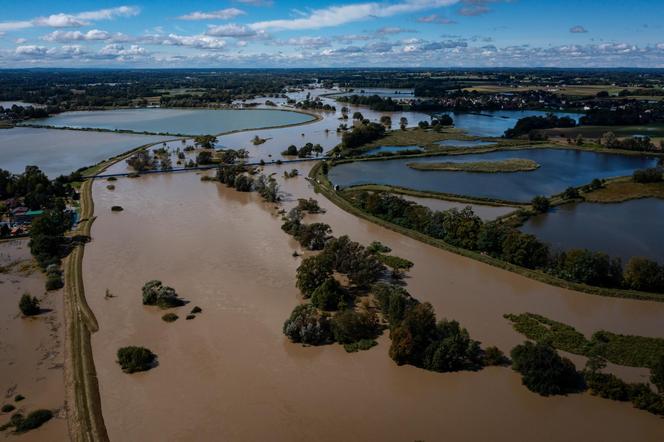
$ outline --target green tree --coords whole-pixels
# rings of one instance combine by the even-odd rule
[[[533,343],[528,341],[523,344],[517,346],[512,350],[511,355],[514,370],[522,374],[522,383],[530,390],[544,396],[564,394],[581,390],[584,382],[572,362],[568,359],[560,357],[551,345],[543,343]]]
[[[117,361],[125,373],[132,373],[142,371],[146,371],[152,368],[156,360],[156,355],[147,348],[135,346],[129,346],[118,349],[117,354]]]
[[[664,355],[661,355],[659,359],[656,363],[651,369],[650,381],[655,385],[658,390],[660,394],[664,395]]]
[[[311,256],[304,259],[296,271],[296,286],[302,293],[305,298],[310,297],[316,289],[328,279],[332,274],[333,268],[329,259],[326,256],[322,255]]]
[[[40,310],[40,301],[35,297],[30,296],[30,295],[26,293],[21,296],[19,303],[19,308],[22,313],[26,316],[33,316],[39,314]]]
[[[549,199],[543,196],[537,196],[532,199],[531,204],[534,210],[539,213],[543,213],[548,211],[550,207],[550,203]]]
[[[313,305],[322,310],[333,311],[344,308],[346,303],[346,293],[338,281],[332,277],[329,277],[312,292],[311,301]]]
[[[313,345],[321,345],[333,342],[333,335],[331,329],[330,322],[327,315],[321,315],[313,305],[309,304],[300,304],[294,308],[290,316],[285,322],[283,326],[283,332],[292,342]]]
[[[374,313],[365,311],[359,312],[352,309],[347,309],[335,315],[332,320],[332,329],[335,340],[342,344],[350,344],[365,339],[373,339],[377,337],[381,331],[379,322],[377,317]]]

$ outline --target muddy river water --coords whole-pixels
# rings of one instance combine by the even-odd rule
[[[588,394],[544,398],[528,391],[514,372],[505,368],[489,368],[481,371],[440,374],[394,364],[388,355],[389,339],[384,335],[376,348],[348,355],[339,345],[307,348],[288,342],[280,328],[299,298],[294,275],[301,258],[291,257],[298,245],[282,231],[273,205],[263,204],[255,194],[240,193],[212,182],[201,182],[199,173],[186,173],[117,180],[115,191],[106,190],[106,181],[96,181],[93,187],[97,219],[92,228],[93,241],[87,245],[83,266],[87,299],[99,322],[100,330],[92,338],[105,421],[112,441],[256,440],[287,441],[300,440],[590,440],[661,440],[664,430],[663,420],[625,404],[596,398]],[[318,196],[327,213],[314,217],[331,225],[335,235],[347,234],[364,244],[377,239],[390,246],[395,254],[416,262],[406,281],[411,294],[434,305],[439,317],[456,318],[484,345],[497,345],[505,351],[524,340],[501,315],[510,312],[536,312],[573,325],[587,334],[602,328],[617,332],[664,337],[664,304],[593,296],[552,287],[412,240],[350,215]],[[181,319],[169,325],[161,320],[162,311],[141,305],[141,285],[154,278],[174,287],[190,303],[177,311]],[[159,355],[159,365],[147,373],[124,375],[115,361],[115,350],[124,345],[144,345]],[[288,209],[298,197],[316,196],[304,177],[309,166],[300,166],[300,177],[282,181],[284,167],[270,166],[266,172],[277,172]],[[183,318],[195,304],[204,310],[196,319],[188,321]],[[124,212],[110,212],[112,205],[124,206]],[[107,288],[115,297],[104,299]]]

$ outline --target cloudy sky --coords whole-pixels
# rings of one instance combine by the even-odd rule
[[[0,16],[0,68],[33,67],[336,67],[404,66],[409,67],[550,66],[573,67],[664,67],[664,0],[388,0],[384,1],[322,0],[307,2],[284,0],[179,0],[147,0],[132,2],[70,0],[66,2],[47,0],[2,0]]]

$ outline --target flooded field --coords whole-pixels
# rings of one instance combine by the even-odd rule
[[[45,277],[34,265],[28,246],[28,240],[0,241],[0,292],[0,405],[11,404],[20,412],[25,415],[34,410],[44,408],[53,410],[55,417],[40,428],[21,435],[17,441],[58,441],[67,439],[67,426],[65,418],[65,394],[63,374],[63,342],[64,338],[62,298],[62,290],[45,293],[44,287]],[[19,299],[25,292],[40,298],[42,313],[30,318],[23,318],[18,308]],[[0,413],[0,426],[8,421],[12,413]],[[3,431],[0,440],[17,438]],[[24,400],[15,402],[13,397],[18,394],[25,396]]]
[[[38,165],[51,179],[63,174],[68,174],[81,167],[92,165],[108,158],[145,144],[156,142],[165,138],[164,136],[151,136],[128,134],[120,134],[97,132],[87,132],[68,130],[32,128],[26,127],[16,127],[16,128],[0,130],[0,167],[13,173],[20,173],[24,171],[26,165]]]
[[[563,191],[570,186],[578,186],[589,182],[596,178],[631,175],[634,170],[655,166],[658,160],[654,157],[598,153],[565,149],[525,149],[516,151],[500,151],[478,154],[410,159],[409,158],[377,161],[362,161],[338,165],[330,170],[329,177],[333,183],[344,187],[361,184],[386,184],[421,190],[521,202],[528,202],[536,195],[553,195]],[[438,171],[421,171],[410,168],[405,164],[416,161],[423,163],[446,161],[455,162],[490,161],[502,160],[516,158],[533,160],[542,167],[533,171],[509,173],[481,173]]]
[[[90,128],[143,132],[198,135],[196,134],[211,134],[256,128],[298,124],[312,121],[313,117],[303,113],[264,109],[247,110],[233,109],[210,110],[204,109],[160,109],[123,109],[107,111],[85,111],[67,112],[44,119],[36,119],[33,123],[59,127]]]
[[[535,235],[552,245],[555,249],[562,250],[572,248],[586,248],[607,253],[611,256],[618,257],[625,263],[633,256],[647,257],[664,265],[664,200],[653,198],[647,198],[612,204],[588,203],[568,204],[554,208],[549,213],[536,216],[528,220],[521,230]]]
[[[105,180],[94,183],[96,219],[83,263],[87,299],[101,326],[92,339],[106,425],[112,440],[187,440],[195,433],[197,440],[515,440],[660,440],[662,420],[626,405],[584,394],[546,399],[528,391],[514,372],[504,368],[489,368],[479,372],[433,373],[407,366],[398,368],[388,357],[389,340],[384,335],[375,349],[348,355],[339,345],[307,348],[289,343],[281,331],[282,324],[299,300],[294,275],[300,260],[291,256],[297,244],[282,231],[273,206],[262,203],[255,194],[239,193],[215,183],[201,182],[198,174],[188,173],[117,180],[115,192],[105,189]],[[416,264],[406,282],[414,296],[433,303],[439,316],[461,320],[474,338],[507,351],[523,340],[502,317],[502,313],[532,311],[571,324],[587,334],[601,328],[624,333],[664,336],[661,326],[664,304],[591,296],[556,288],[437,249],[359,219],[318,197],[327,213],[310,218],[330,223],[336,235],[347,234],[364,244],[377,239]],[[141,305],[141,286],[152,278],[174,287],[189,304],[177,311],[181,319],[169,325],[161,320],[162,311]],[[114,360],[118,346],[143,344],[159,355],[159,365],[147,373],[124,375]],[[316,196],[303,177],[282,181],[286,209],[299,197]],[[185,321],[183,317],[196,304],[204,310],[195,320]],[[123,205],[123,213],[111,213],[111,205]],[[281,177],[286,167],[269,167]],[[107,288],[115,297],[104,299]]]

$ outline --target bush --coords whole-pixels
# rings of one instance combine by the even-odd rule
[[[318,213],[322,212],[317,200],[310,198],[307,199],[299,198],[297,208],[303,212],[314,213]]]
[[[351,309],[347,309],[335,315],[332,320],[332,330],[335,340],[342,344],[350,344],[365,340],[372,340],[380,334],[381,330],[378,319],[375,314],[368,312],[357,312]]]
[[[560,357],[551,345],[542,343],[534,343],[528,341],[523,344],[517,346],[511,351],[512,365],[513,369],[522,374],[522,383],[530,390],[544,396],[563,394],[580,391],[583,387],[583,379],[576,370],[574,364],[568,359]]]
[[[190,313],[193,314],[201,313],[202,311],[202,310],[199,306],[195,306],[191,311]]]
[[[312,304],[321,310],[332,311],[344,308],[347,303],[345,290],[341,286],[337,280],[332,277],[327,279],[314,290],[311,297]]]
[[[330,261],[322,254],[320,255],[308,257],[303,260],[296,273],[296,286],[302,293],[305,298],[309,298],[318,287],[332,275],[332,267]]]
[[[348,344],[343,345],[345,350],[350,353],[359,351],[368,350],[372,347],[378,345],[376,341],[372,339],[362,339],[362,340]]]
[[[184,303],[178,296],[174,289],[170,287],[162,285],[162,282],[157,280],[153,280],[146,283],[142,288],[143,302],[144,305],[156,305],[163,309],[168,308],[176,307],[184,305]]]
[[[111,207],[111,211],[116,212],[122,211],[124,210],[123,207],[115,205]]]
[[[196,316],[192,314],[188,314],[190,315],[187,315],[185,319],[188,320],[196,319],[195,318]]]
[[[659,266],[657,262],[652,261],[642,257],[632,257],[628,262],[624,271],[624,282],[627,287],[634,290],[638,290],[654,292],[664,292],[664,266]]]
[[[651,373],[650,380],[656,387],[660,393],[664,395],[664,354],[659,357],[659,358],[656,362],[651,369]]]
[[[26,398],[22,395],[20,394],[16,394],[18,395],[15,395],[14,400],[15,402],[19,402],[25,399]]]
[[[571,249],[559,255],[555,261],[554,265],[557,275],[567,280],[595,286],[608,287],[616,287],[620,285],[622,280],[622,267],[619,259],[611,259],[607,254],[599,252],[594,252],[584,249]]]
[[[395,326],[401,322],[404,318],[407,310],[419,302],[411,297],[407,291],[401,287],[396,285],[381,283],[377,283],[372,287],[372,291],[378,302],[379,307],[391,326]]]
[[[320,314],[314,306],[309,304],[302,304],[295,307],[288,320],[286,320],[283,326],[283,332],[292,342],[313,345],[318,345],[327,344],[333,342],[333,336],[328,318],[325,314]]]
[[[23,419],[18,420],[15,426],[16,432],[19,433],[27,432],[27,431],[38,428],[42,425],[48,421],[53,418],[53,413],[49,410],[42,409],[31,412],[28,416]]]
[[[6,404],[2,406],[1,411],[4,413],[8,413],[14,410],[15,408],[15,406],[11,404]]]
[[[64,285],[64,283],[61,276],[59,275],[49,275],[47,278],[45,286],[47,291],[56,290],[62,288]]]
[[[169,323],[176,321],[179,318],[178,315],[177,315],[173,313],[167,313],[162,316],[162,320]]]
[[[39,314],[40,310],[40,301],[35,297],[31,296],[25,292],[20,299],[19,304],[19,308],[22,313],[26,316],[33,316]]]
[[[633,172],[633,181],[637,183],[650,183],[661,182],[663,179],[663,174],[661,169],[654,168],[645,169],[637,170]]]
[[[153,367],[156,360],[156,355],[146,348],[134,346],[120,348],[117,352],[118,363],[119,363],[123,371],[127,373],[131,373],[150,370]]]
[[[486,366],[505,366],[510,365],[510,361],[499,348],[492,346],[486,348],[483,353],[483,364]]]
[[[532,199],[531,204],[534,210],[539,213],[543,213],[548,211],[550,207],[550,203],[549,199],[544,196],[537,196]]]

